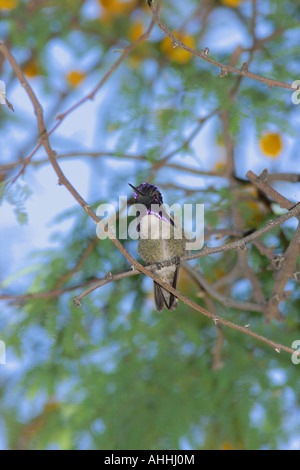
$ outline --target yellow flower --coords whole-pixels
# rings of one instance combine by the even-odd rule
[[[23,72],[28,78],[32,78],[38,75],[39,75],[40,71],[38,63],[34,60],[36,59],[30,59],[28,63],[24,66],[23,71]]]
[[[144,27],[143,22],[139,21],[136,21],[130,25],[130,27],[128,31],[128,35],[129,39],[133,42],[140,37],[143,33],[145,28]]]
[[[223,173],[226,169],[226,163],[222,161],[217,161],[219,162],[216,162],[214,167],[215,169],[215,171],[217,171],[221,173]]]
[[[86,76],[86,74],[82,72],[76,70],[72,70],[66,75],[66,79],[71,87],[74,88],[75,88],[83,81]]]
[[[236,7],[244,0],[220,0],[221,2],[222,3],[227,6],[235,8]]]
[[[109,11],[105,10],[101,13],[101,15],[98,19],[99,22],[107,27],[109,27],[113,25],[114,16],[109,12]]]
[[[260,146],[263,153],[268,156],[272,158],[276,158],[278,156],[282,149],[282,140],[280,134],[276,133],[266,133],[260,140]]]
[[[192,58],[192,54],[178,46],[174,47],[170,38],[166,36],[161,43],[161,51],[169,57],[173,61],[179,64],[184,64],[188,62]],[[195,47],[195,42],[193,37],[184,33],[173,33],[176,38],[188,47],[193,48]]]
[[[224,441],[221,446],[221,450],[234,450],[234,448],[231,443],[227,442],[229,441]]]
[[[99,4],[108,12],[114,15],[120,15],[131,11],[134,7],[137,2],[136,0],[124,1],[126,2],[119,0],[98,0]]]
[[[17,7],[19,3],[19,0],[0,0],[0,9],[13,9]]]

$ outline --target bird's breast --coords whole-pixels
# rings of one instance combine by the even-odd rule
[[[167,240],[171,238],[173,230],[171,224],[166,220],[162,218],[158,215],[152,214],[148,214],[143,216],[140,222],[140,239],[165,239]]]
[[[183,256],[185,252],[185,241],[183,238],[179,239],[174,238],[174,228],[168,221],[153,214],[146,214],[140,221],[139,241],[138,246],[138,252],[146,263],[154,263],[170,259],[176,256]]]

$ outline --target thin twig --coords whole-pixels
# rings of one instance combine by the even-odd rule
[[[99,90],[106,82],[108,79],[124,60],[138,45],[148,38],[155,23],[154,19],[153,19],[145,32],[131,44],[123,50],[121,55],[93,90],[87,95],[69,108],[69,109],[57,116],[57,121],[56,123],[47,134],[48,139],[61,124],[66,117],[83,104],[89,100],[93,100],[96,94]],[[38,122],[38,126],[41,126],[43,120],[41,118],[40,114],[43,112],[41,107],[37,101],[35,94],[25,78],[24,74],[7,48],[2,40],[0,40],[0,50],[3,54],[10,62],[21,84],[25,89],[34,105],[35,113],[37,113]],[[24,173],[26,167],[30,162],[35,153],[42,147],[43,143],[40,139],[39,144],[35,147],[29,156],[24,159],[22,169],[14,179],[13,182],[17,179],[17,177]],[[43,129],[39,127],[39,132],[40,138],[44,134],[45,128]]]
[[[278,320],[283,320],[284,318],[279,310],[279,304],[289,296],[290,292],[285,292],[285,286],[296,270],[296,265],[300,247],[300,216],[297,216],[299,223],[294,235],[284,255],[281,255],[281,266],[275,273],[275,282],[269,299],[265,307],[265,313],[268,321],[275,318]],[[262,191],[277,202],[281,208],[290,209],[295,205],[273,188],[270,185],[268,181],[268,173],[266,169],[259,176],[255,175],[252,171],[248,171],[246,175],[251,182]]]
[[[265,77],[252,73],[248,69],[242,68],[238,68],[223,64],[210,57],[205,50],[198,51],[186,45],[172,34],[168,27],[161,20],[158,15],[158,13],[155,9],[152,3],[150,3],[149,6],[154,18],[162,32],[166,34],[172,41],[173,47],[179,47],[204,60],[219,68],[220,70],[220,77],[224,77],[228,75],[228,73],[234,73],[254,80],[268,85],[270,90],[274,86],[287,89],[294,90],[292,83],[291,84]]]
[[[218,301],[224,306],[242,310],[247,311],[259,312],[263,312],[264,309],[262,305],[258,303],[249,302],[245,301],[246,302],[239,301],[229,298],[218,292],[215,288],[215,286],[210,284],[201,273],[187,263],[183,263],[183,268],[190,274],[192,278],[196,280],[207,293]]]

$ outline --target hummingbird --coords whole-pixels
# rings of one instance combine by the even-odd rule
[[[169,260],[176,257],[178,262],[170,266],[154,269],[153,273],[174,288],[176,288],[180,266],[180,256],[185,255],[185,248],[186,240],[183,229],[177,220],[169,214],[164,205],[162,195],[157,186],[149,183],[142,183],[137,188],[130,184],[134,191],[133,196],[136,204],[142,205],[136,209],[139,213],[137,229],[139,234],[138,251],[144,261],[148,264],[162,263],[162,261]],[[159,284],[154,281],[154,297],[156,308],[160,313],[165,307],[169,310],[173,310],[177,307],[178,299],[174,295],[162,288]],[[176,234],[180,232],[180,237],[174,237],[176,228]]]

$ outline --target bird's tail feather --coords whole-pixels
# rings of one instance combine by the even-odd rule
[[[167,291],[161,287],[158,283],[154,282],[154,296],[156,308],[160,313],[165,307],[169,310],[173,310],[177,308],[178,298],[168,291]],[[176,289],[180,266],[178,265],[175,270],[172,284],[172,287]]]

